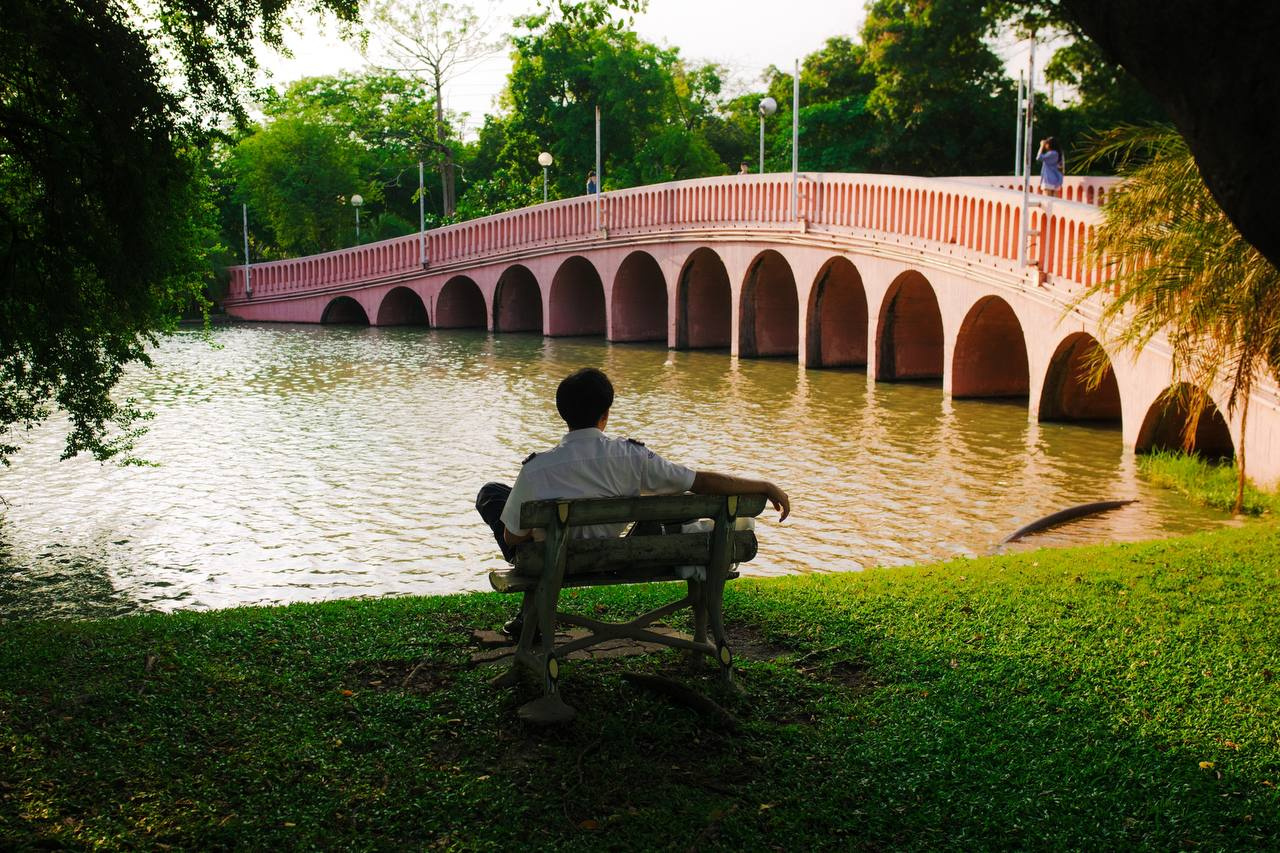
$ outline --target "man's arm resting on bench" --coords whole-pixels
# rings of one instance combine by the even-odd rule
[[[763,494],[780,514],[779,520],[785,520],[790,511],[789,496],[770,481],[749,479],[710,471],[697,471],[690,491],[696,494],[712,495]]]
[[[750,479],[708,471],[697,471],[690,491],[696,494],[712,495],[763,494],[780,514],[780,520],[784,520],[790,514],[789,496],[774,484],[768,481]],[[503,531],[505,542],[511,546],[516,546],[532,540],[533,536],[532,531],[522,535],[517,535],[505,527]]]

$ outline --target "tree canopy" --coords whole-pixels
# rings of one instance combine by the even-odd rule
[[[216,220],[199,149],[218,116],[241,113],[239,93],[246,90],[256,66],[249,46],[255,36],[278,45],[288,2],[269,0],[232,4],[177,0],[165,4],[165,14],[144,19],[131,4],[112,0],[5,0],[0,15],[0,32],[7,47],[0,64],[0,298],[0,461],[15,451],[22,433],[60,408],[71,422],[64,454],[88,452],[103,460],[127,452],[131,426],[141,412],[110,394],[126,365],[147,360],[147,348],[199,294],[209,272],[208,254],[216,239]],[[355,19],[355,0],[310,0],[308,11],[330,10],[342,20]]]
[[[499,182],[540,187],[541,175],[535,159],[540,150],[550,151],[556,161],[553,177],[555,196],[581,194],[587,171],[594,167],[595,107],[601,108],[605,158],[603,169],[606,189],[719,173],[726,169],[701,131],[714,120],[714,100],[722,83],[715,67],[688,67],[675,50],[660,48],[643,40],[603,13],[568,13],[557,8],[521,18],[512,36],[513,66],[503,98],[504,114],[489,121],[481,132],[479,157]]]
[[[349,203],[352,195],[362,195],[362,242],[403,235],[417,229],[418,160],[433,164],[442,158],[434,140],[435,104],[429,85],[418,78],[374,71],[366,73],[304,78],[267,97],[261,105],[265,118],[234,144],[221,162],[226,186],[224,224],[229,238],[241,229],[240,202],[250,205],[250,228],[255,258],[270,259],[323,252],[355,244],[355,214]],[[433,195],[430,206],[436,222],[441,201]]]

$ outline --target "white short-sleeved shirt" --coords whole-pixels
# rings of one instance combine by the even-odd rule
[[[524,536],[530,531],[520,528],[520,508],[525,501],[603,497],[627,497],[652,494],[680,494],[691,489],[696,474],[692,469],[669,462],[636,441],[606,437],[598,428],[587,428],[568,432],[554,449],[537,454],[525,462],[508,498],[501,516],[502,523],[513,535]],[[602,538],[619,536],[625,528],[626,524],[577,526],[571,534],[576,538]]]

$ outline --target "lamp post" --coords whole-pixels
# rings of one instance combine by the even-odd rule
[[[1026,99],[1024,116],[1023,149],[1022,164],[1023,194],[1021,224],[1021,237],[1019,245],[1019,264],[1022,268],[1028,265],[1029,240],[1032,235],[1029,221],[1030,207],[1029,194],[1030,167],[1029,163],[1032,156],[1032,143],[1034,132],[1035,84],[1035,63],[1036,33],[1032,30],[1026,89]]]
[[[765,118],[775,113],[777,109],[777,103],[775,99],[771,97],[766,97],[759,102],[758,110],[760,117],[759,154],[759,173],[764,174],[764,142]]]
[[[793,220],[798,218],[798,144],[800,99],[799,62],[796,58],[793,79],[793,92],[792,111],[793,127],[792,150],[792,177],[791,216]]]
[[[595,229],[600,232],[602,225],[602,210],[603,176],[601,154],[601,110],[598,104],[595,108],[595,167],[597,184],[594,202],[595,214]]]
[[[251,266],[249,250],[249,240],[247,220],[247,204],[242,204],[245,266],[246,299],[251,299],[253,294],[251,275]]]
[[[424,270],[427,266],[425,232],[425,204],[424,181],[424,163],[420,160],[418,163],[419,181],[419,209],[420,219],[419,242],[419,261]]]
[[[354,206],[356,215],[356,240],[357,246],[360,242],[360,208],[363,203],[363,199],[361,195],[357,194],[353,194],[350,199],[351,204]]]
[[[542,166],[544,175],[543,190],[543,203],[545,204],[548,199],[548,167],[554,163],[553,156],[548,152],[544,151],[539,154],[537,159],[538,163]]]
[[[1024,130],[1025,82],[1025,72],[1020,72],[1017,91],[1015,138],[1015,154],[1014,177],[1022,177],[1022,167],[1023,145],[1022,135]]]

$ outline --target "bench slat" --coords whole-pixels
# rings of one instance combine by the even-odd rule
[[[680,565],[706,565],[710,556],[711,534],[707,532],[663,535],[644,535],[607,539],[576,539],[570,541],[566,564],[566,577],[587,572],[603,572],[633,567],[650,569]],[[545,563],[545,549],[540,542],[518,549],[514,566],[517,573],[535,577],[543,572]],[[757,538],[752,530],[733,531],[733,563],[747,562],[755,557],[758,549]]]
[[[587,573],[565,577],[562,587],[582,587],[657,582],[670,582],[687,580],[677,576],[673,567],[656,569],[646,569],[620,570],[604,573]],[[501,593],[511,593],[524,592],[534,589],[539,581],[538,577],[519,574],[514,569],[489,572],[489,578],[492,588]],[[740,576],[738,571],[730,571],[725,578],[731,580]]]
[[[681,521],[715,517],[724,505],[727,497],[716,495],[687,495],[651,496],[593,499],[577,499],[569,502],[569,515],[567,523],[572,526],[621,523],[633,521]],[[556,520],[559,501],[548,500],[524,503],[521,509],[521,525],[524,529],[548,527]],[[738,497],[736,517],[756,517],[763,511],[766,501],[764,495],[742,495]]]

